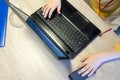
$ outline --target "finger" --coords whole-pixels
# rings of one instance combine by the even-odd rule
[[[81,69],[80,69],[78,73],[80,74],[84,72],[88,69],[89,69],[89,66],[86,65],[86,66]]]
[[[42,12],[44,9],[47,5],[47,4],[42,7]]]
[[[47,3],[46,5],[42,7],[42,15],[44,16],[46,8],[47,8]]]
[[[79,61],[83,62],[89,57],[87,56],[85,56]]]
[[[85,76],[91,72],[93,68],[91,67],[89,67],[86,71],[82,73],[82,76]]]
[[[61,7],[60,5],[57,9],[58,14],[60,14],[61,8]]]
[[[44,15],[46,10],[47,10],[49,6],[47,5],[43,7],[43,15]]]
[[[95,69],[93,67],[91,71],[88,75],[89,76],[90,76],[97,70]]]
[[[51,8],[49,12],[49,17],[50,19],[53,12],[55,10],[55,6],[54,8]]]
[[[46,10],[44,14],[45,19],[47,16],[48,16],[51,9],[49,8],[47,9]]]
[[[43,16],[46,17],[47,17],[48,12],[50,8],[47,6],[46,6],[43,11]]]

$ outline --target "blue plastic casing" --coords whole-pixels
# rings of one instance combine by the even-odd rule
[[[47,43],[46,44],[53,52],[57,57],[59,59],[66,59],[68,57],[60,51],[52,42],[52,41],[48,39],[46,35],[39,29],[41,28],[38,28],[38,27],[29,17],[26,21],[26,22],[33,31],[45,42],[43,43]]]
[[[1,47],[5,46],[5,42],[6,34],[7,20],[8,11],[8,7],[6,3],[5,4],[4,0],[0,0],[0,47]]]

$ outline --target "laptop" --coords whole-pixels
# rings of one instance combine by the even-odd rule
[[[0,47],[4,47],[5,45],[6,32],[7,22],[8,8],[9,7],[5,4],[4,0],[0,0]]]
[[[67,1],[66,0],[62,0],[62,8],[61,13],[60,15],[55,12],[57,11],[54,11],[54,12],[51,19],[48,19],[43,17],[41,8],[34,12],[33,13],[33,14],[29,16],[25,13],[11,4],[12,5],[9,5],[20,17],[24,15],[28,16],[27,18],[23,17],[21,18],[25,18],[24,21],[24,22],[28,24],[31,29],[37,34],[50,49],[53,53],[58,59],[72,59],[76,57],[85,47],[99,35],[101,31],[92,23],[76,9]],[[22,12],[20,15],[20,11]]]

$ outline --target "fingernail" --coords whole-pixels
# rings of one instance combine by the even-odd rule
[[[59,14],[61,14],[60,11]]]
[[[51,16],[48,17],[51,18]]]
[[[78,74],[81,74],[80,70],[79,72],[78,70]]]
[[[43,17],[46,18],[46,15]]]
[[[82,74],[83,77],[86,75]]]

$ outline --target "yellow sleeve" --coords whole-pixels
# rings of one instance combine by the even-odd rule
[[[120,0],[113,0],[111,3],[110,0],[101,0],[101,1],[100,0],[87,0],[89,5],[92,7],[93,10],[98,14],[99,14],[100,17],[104,19],[110,16],[115,12],[116,13],[116,11],[117,11],[117,14],[119,14],[119,11],[116,10],[119,10],[120,7],[119,5],[120,5],[119,3],[120,3]],[[104,8],[106,6],[106,4],[109,4],[109,2],[110,2],[110,5],[106,7],[101,13],[99,14],[100,11],[100,9],[99,9],[101,7],[101,8]],[[100,2],[102,2],[100,3]],[[100,2],[99,2],[100,1]]]
[[[120,53],[120,43],[119,43],[114,46]]]

